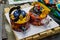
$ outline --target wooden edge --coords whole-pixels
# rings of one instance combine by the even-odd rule
[[[33,40],[36,40],[40,39],[40,36],[41,35],[37,34],[33,36]]]
[[[28,37],[24,40],[33,40],[32,36]]]
[[[8,13],[10,9],[11,8],[4,8],[4,13]]]

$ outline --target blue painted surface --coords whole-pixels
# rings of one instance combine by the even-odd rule
[[[38,0],[40,2],[43,0]]]
[[[19,10],[17,10],[13,13],[14,17],[17,17],[21,14],[17,11]]]
[[[60,16],[60,13],[56,11],[58,16]]]
[[[26,12],[22,10],[21,9],[21,14],[24,18],[26,16]]]
[[[57,5],[60,10],[60,4]]]
[[[50,2],[50,4],[54,4],[53,0],[49,0]]]
[[[24,18],[26,16],[26,12],[22,10],[16,10],[13,15],[15,16],[13,17],[19,17],[20,15],[21,14]]]

